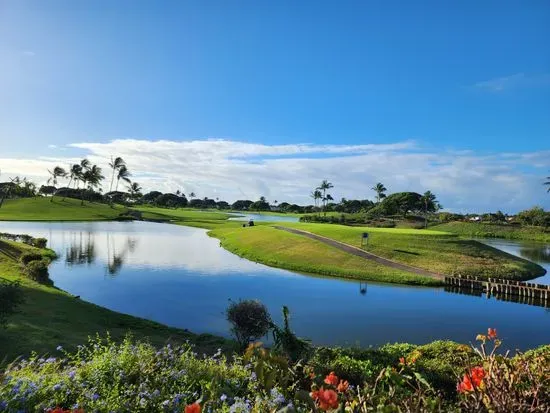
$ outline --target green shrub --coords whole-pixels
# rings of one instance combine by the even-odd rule
[[[30,252],[25,252],[20,256],[19,260],[22,264],[26,266],[27,265],[31,262],[33,261],[42,260],[42,255],[36,252],[32,252],[28,251]]]
[[[254,300],[245,300],[237,302],[231,302],[226,312],[227,319],[232,325],[232,332],[243,350],[252,341],[258,339],[267,334],[271,325],[271,318],[267,309],[260,301]]]
[[[48,266],[50,262],[46,259],[41,259],[43,260],[38,260],[29,262],[25,268],[25,273],[29,278],[33,280],[41,283],[45,283],[49,281]]]
[[[47,244],[47,239],[45,238],[35,238],[32,240],[32,244],[34,247],[43,249],[46,248]]]
[[[5,327],[9,316],[15,313],[17,308],[24,300],[23,292],[18,282],[12,282],[0,280],[0,327]]]

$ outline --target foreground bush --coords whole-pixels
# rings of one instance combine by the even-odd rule
[[[287,357],[265,349],[259,343],[250,345],[243,357],[226,358],[219,353],[209,357],[198,356],[189,345],[173,347],[168,345],[158,350],[148,344],[135,343],[129,338],[119,345],[107,340],[94,339],[71,354],[58,347],[60,357],[41,358],[36,356],[12,364],[5,372],[0,385],[0,411],[17,412],[51,411],[108,412],[181,412],[189,413],[220,412],[224,413],[253,412],[351,412],[356,413],[379,412],[547,412],[550,408],[550,345],[513,357],[485,351],[486,343],[492,342],[496,349],[501,345],[491,328],[486,336],[479,336],[482,345],[470,354],[449,378],[456,386],[453,394],[446,396],[434,386],[421,371],[423,358],[440,357],[443,363],[454,359],[451,353],[444,354],[444,342],[438,342],[429,350],[421,351],[425,346],[391,345],[384,350],[365,350],[362,355],[364,359],[371,353],[370,364],[359,365],[362,379],[354,382],[347,370],[356,375],[352,356],[340,354],[341,373],[324,371],[313,362],[292,363]]]
[[[271,318],[266,306],[258,300],[243,300],[238,302],[231,302],[226,311],[226,317],[232,326],[231,330],[243,350],[252,340],[256,340],[267,334],[271,326]]]
[[[19,260],[22,264],[26,266],[28,264],[33,261],[41,260],[43,255],[37,252],[29,251],[28,252],[24,252],[19,258]]]
[[[5,281],[0,279],[0,327],[5,327],[7,323],[8,317],[15,313],[17,308],[24,300],[23,292],[18,282],[13,282]]]
[[[47,259],[37,260],[31,261],[25,266],[24,271],[27,276],[31,279],[40,283],[45,283],[49,282],[49,278],[48,267],[51,262]]]

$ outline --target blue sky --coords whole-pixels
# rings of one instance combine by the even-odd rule
[[[107,149],[131,158],[133,149],[142,148],[133,172],[145,187],[162,184],[165,190],[196,189],[233,198],[258,195],[308,202],[301,194],[312,182],[326,178],[334,181],[336,196],[366,197],[373,180],[387,182],[396,190],[438,189],[443,205],[456,210],[494,208],[506,201],[509,211],[549,201],[540,183],[550,170],[550,4],[546,1],[419,1],[314,1],[53,1],[0,0],[0,170],[43,178],[40,172],[19,170],[31,159],[40,160],[36,168],[82,156],[96,157],[98,163],[108,158]],[[481,184],[495,186],[495,196],[467,201],[466,191]],[[448,167],[467,164],[483,169],[466,181]],[[285,176],[272,161],[293,161],[294,168],[285,163],[286,170],[299,170],[303,188],[295,187],[296,176]],[[217,160],[216,168],[202,164],[202,176],[189,168],[189,156],[201,161]],[[156,169],[146,157],[172,162],[171,174]],[[157,153],[157,140],[181,144],[171,153]],[[419,157],[429,164],[424,174],[406,170]],[[210,140],[221,140],[246,156],[229,155]],[[229,191],[223,179],[230,173],[243,189]],[[373,150],[348,150],[356,145],[386,145]],[[529,185],[529,191],[518,196],[516,186]],[[297,144],[310,144],[310,150],[293,151]],[[249,144],[261,145],[271,149],[249,151]],[[351,165],[349,175],[341,175],[342,163]],[[318,159],[327,159],[326,170],[314,164]],[[340,147],[327,154],[325,145]],[[352,182],[362,186],[354,193]],[[273,148],[287,146],[285,153]],[[251,170],[257,180],[250,181]]]

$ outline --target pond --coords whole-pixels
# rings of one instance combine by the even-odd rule
[[[550,311],[544,308],[466,295],[449,293],[440,288],[421,288],[357,282],[309,276],[272,268],[242,259],[222,249],[216,239],[208,237],[205,230],[168,224],[144,222],[97,222],[59,223],[1,222],[0,232],[23,233],[46,237],[60,258],[50,267],[50,275],[56,286],[89,301],[114,310],[197,332],[229,336],[229,327],[223,314],[229,300],[255,298],[265,303],[276,321],[280,322],[281,307],[286,304],[291,310],[291,324],[296,333],[320,345],[378,345],[388,342],[403,342],[422,343],[445,338],[467,343],[474,340],[476,333],[486,331],[487,327],[496,327],[508,347],[525,349],[550,342]]]

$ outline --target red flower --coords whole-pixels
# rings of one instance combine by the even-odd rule
[[[343,393],[344,393],[348,390],[349,386],[349,385],[348,381],[346,381],[340,380],[340,382],[337,387],[338,392]]]
[[[405,359],[404,357],[400,357],[399,359],[399,363],[403,365],[405,364]]]
[[[333,390],[321,388],[321,389],[312,393],[312,398],[316,400],[319,404],[319,409],[326,411],[330,409],[334,409],[338,407],[338,397],[337,393]]]
[[[470,378],[465,374],[462,381],[457,385],[457,391],[461,393],[469,392],[473,390],[473,387]]]
[[[187,405],[185,408],[184,413],[201,413],[201,408],[200,404],[196,403],[192,403],[194,404]]]
[[[485,376],[485,372],[483,368],[478,366],[472,369],[471,375],[474,386],[479,387],[482,381]]]
[[[497,330],[492,328],[488,328],[488,334],[487,334],[490,339],[495,339],[497,336]]]
[[[333,386],[337,386],[338,384],[338,378],[335,374],[334,372],[330,372],[330,374],[325,377],[324,381],[325,383]]]
[[[480,386],[485,376],[485,372],[483,368],[479,366],[472,368],[470,375],[466,374],[463,376],[463,380],[459,383],[457,387],[457,391],[461,393],[473,391],[473,389]]]

